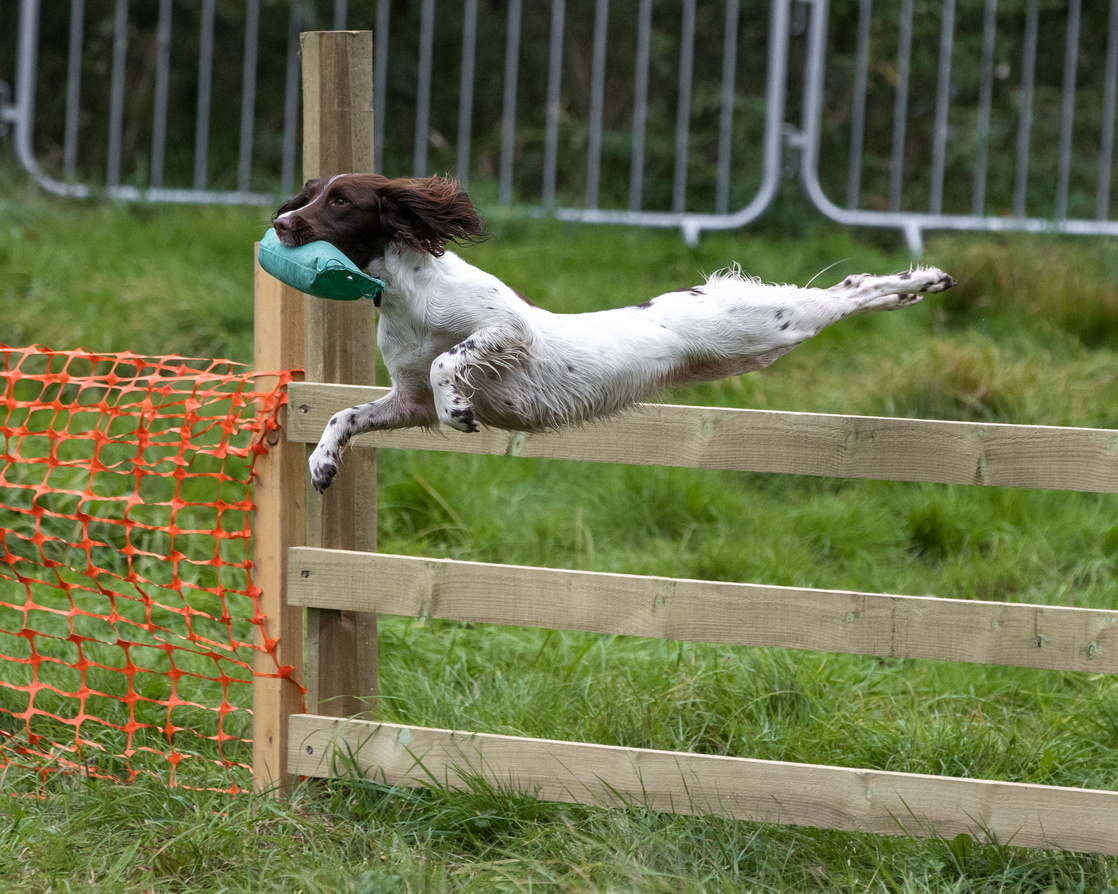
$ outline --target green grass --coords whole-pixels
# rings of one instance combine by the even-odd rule
[[[38,778],[8,768],[0,809],[0,889],[111,891],[405,890],[1098,892],[1118,885],[1115,859],[933,840],[923,841],[546,804],[486,788],[472,794],[392,790],[362,779],[304,787],[282,800],[173,790],[147,777],[127,788],[92,779]],[[1118,788],[1118,687],[1102,676],[920,661],[713,646],[384,618],[380,630],[382,718],[402,722],[646,747],[1100,788]],[[646,468],[382,450],[380,457],[380,548],[391,552],[622,572],[1118,609],[1118,507],[1113,496]],[[964,235],[930,238],[926,260],[955,274],[961,287],[906,311],[846,320],[762,372],[665,395],[675,402],[808,411],[1113,427],[1118,385],[1118,248],[1113,241]],[[0,176],[0,342],[251,358],[251,246],[268,222],[261,210],[133,207],[48,200],[9,172]],[[579,310],[638,302],[736,261],[763,280],[806,283],[819,273],[823,285],[855,272],[901,269],[911,263],[894,234],[844,232],[781,210],[757,227],[684,246],[677,233],[573,226],[488,214],[493,239],[463,252],[546,307]]]

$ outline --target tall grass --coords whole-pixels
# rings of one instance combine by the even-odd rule
[[[969,838],[922,841],[548,804],[482,785],[474,794],[390,789],[356,775],[277,800],[171,790],[148,778],[127,789],[92,780],[39,778],[8,768],[0,797],[0,875],[9,890],[602,891],[1101,891],[1118,887],[1118,862],[1107,858],[979,845]],[[382,618],[380,717],[410,723],[700,752],[1102,788],[1118,788],[1118,688],[1105,676],[694,644]],[[1112,496],[381,451],[380,545],[383,551],[586,569],[1118,609],[1118,524]],[[905,311],[846,320],[761,373],[679,391],[667,400],[742,407],[1113,427],[1118,383],[1118,247],[1104,240],[965,236],[931,239],[927,259],[956,275],[960,289]],[[240,209],[145,208],[55,202],[20,187],[8,174],[0,216],[0,341],[251,357],[251,242],[265,230],[266,215]],[[489,217],[493,239],[463,252],[547,308],[580,310],[638,302],[734,262],[766,280],[805,283],[829,265],[823,286],[853,272],[901,269],[911,262],[892,235],[845,233],[779,212],[769,224],[685,246],[675,234]]]

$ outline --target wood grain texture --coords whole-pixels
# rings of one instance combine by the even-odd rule
[[[300,774],[317,778],[333,773],[337,754],[356,756],[357,765],[368,777],[390,785],[468,787],[475,778],[504,790],[530,794],[544,800],[608,806],[642,805],[679,814],[714,814],[737,819],[852,831],[948,838],[965,832],[984,842],[1118,854],[1118,793],[1114,792],[703,755],[462,732],[303,715],[291,717],[289,763]]]
[[[333,31],[329,32],[306,32],[300,35],[300,50],[303,63],[303,164],[305,178],[326,177],[341,173],[373,171],[373,40],[371,31]]]
[[[1107,673],[1118,673],[1118,612],[1088,609],[894,595],[589,572],[377,554],[298,548],[289,551],[288,600],[293,604],[432,618],[694,641]]]
[[[348,172],[373,171],[372,40],[371,32],[312,32],[301,34],[304,105],[304,177],[310,179]],[[376,615],[313,609],[307,615],[307,663],[308,703],[325,713],[344,717],[371,709],[376,692]],[[304,365],[307,379],[320,382],[373,384],[375,380],[375,305],[367,301],[306,300],[304,309],[305,347]],[[346,458],[355,473],[320,496],[306,479],[304,494],[308,508],[307,544],[332,548],[372,550],[376,548],[376,460],[373,448],[359,447]]]
[[[285,791],[293,779],[287,769],[287,716],[303,710],[302,693],[292,680],[275,677],[276,668],[268,654],[259,650],[265,646],[264,635],[277,640],[274,659],[279,666],[291,666],[293,680],[303,680],[303,610],[289,606],[285,597],[288,547],[303,544],[303,449],[285,438],[286,410],[280,410],[280,429],[267,435],[268,452],[255,458],[253,530],[253,583],[261,589],[258,606],[263,616],[263,627],[255,627],[253,706],[253,780],[257,790]],[[255,269],[255,308],[254,363],[257,370],[285,370],[299,367],[303,352],[303,295],[265,273],[257,262]],[[257,391],[268,393],[275,387],[276,377],[259,376],[256,383]]]
[[[1048,426],[994,424],[645,404],[620,418],[557,434],[535,435],[489,430],[470,435],[446,429],[433,433],[417,429],[365,434],[357,442],[383,447],[622,463],[860,478],[1118,493],[1118,431]],[[386,388],[331,388],[303,383],[292,388],[293,404],[301,409],[288,436],[303,443],[316,443],[331,414],[341,409],[369,401],[386,393]]]

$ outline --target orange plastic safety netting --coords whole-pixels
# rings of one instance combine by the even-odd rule
[[[287,677],[291,668],[275,666],[275,644],[256,634],[263,620],[251,578],[250,520],[252,463],[274,421],[291,374],[279,373],[274,391],[254,392],[255,373],[229,361],[0,347],[0,762],[39,769],[73,769],[127,780],[145,772],[165,775],[175,784],[235,788],[244,783],[251,756],[251,684],[256,653],[271,655],[264,673]]]

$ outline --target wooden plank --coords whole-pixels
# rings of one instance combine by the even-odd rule
[[[300,34],[300,50],[303,63],[303,157],[304,175],[308,178],[331,176],[342,172],[373,172],[373,43],[371,31],[319,31]]]
[[[577,571],[389,555],[298,548],[289,551],[288,598],[294,604],[443,619],[707,642],[1118,674],[1118,612],[1052,606],[960,600]]]
[[[470,435],[446,429],[433,433],[418,429],[362,435],[360,442],[383,447],[561,459],[875,479],[1055,489],[1118,493],[1118,431],[1066,427],[977,423],[645,404],[620,418],[556,434],[536,435],[490,430]],[[301,411],[291,427],[290,438],[305,443],[316,443],[329,417],[340,409],[376,399],[387,389],[335,388],[303,384],[292,387],[293,402]]]
[[[372,40],[371,32],[312,32],[301,35],[304,101],[304,176],[308,179],[355,171],[373,171]],[[373,709],[376,690],[376,615],[315,609],[307,613],[308,702],[323,713],[344,717]],[[366,301],[306,301],[305,306],[305,366],[308,379],[319,382],[372,384],[375,380],[375,305]],[[355,472],[320,497],[307,479],[305,486],[309,511],[307,543],[331,548],[372,550],[376,548],[376,451],[365,446],[351,451],[346,462]]]
[[[303,610],[289,606],[285,597],[288,547],[303,544],[303,449],[289,442],[283,432],[287,423],[286,410],[280,410],[280,429],[267,435],[268,452],[255,458],[253,530],[253,582],[261,591],[258,605],[264,624],[255,628],[253,704],[253,780],[257,790],[284,791],[293,780],[287,769],[287,716],[303,710],[302,693],[292,679],[303,680]],[[303,355],[303,330],[302,295],[265,273],[257,262],[255,269],[254,365],[256,370],[275,371],[298,368]],[[291,666],[291,678],[278,678],[270,655],[259,650],[265,648],[265,636],[275,640],[275,661],[280,667]],[[256,381],[256,390],[267,393],[276,386],[275,376],[259,376]]]
[[[725,757],[454,731],[298,715],[291,717],[290,763],[302,776],[327,776],[346,764],[334,758],[354,755],[361,772],[388,785],[468,787],[471,779],[483,779],[503,791],[531,794],[543,800],[616,807],[640,805],[677,814],[713,814],[743,820],[862,832],[947,838],[966,832],[979,841],[1118,855],[1118,796],[1116,792]]]

